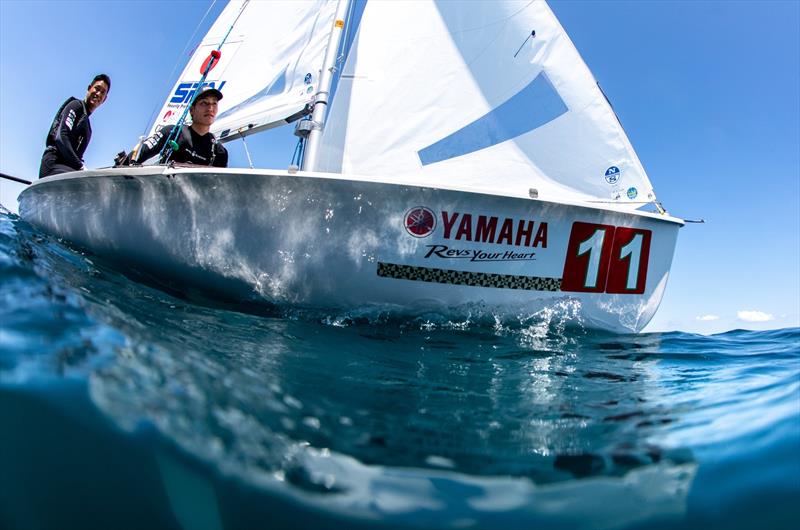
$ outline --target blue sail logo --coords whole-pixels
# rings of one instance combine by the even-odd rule
[[[608,184],[615,184],[619,180],[621,172],[620,172],[619,168],[615,166],[611,166],[606,170],[605,175],[605,179]]]
[[[551,121],[567,112],[568,108],[543,71],[531,83],[493,110],[457,131],[419,151],[418,156],[423,165],[428,165],[471,153],[509,140],[531,131]]]
[[[181,104],[190,102],[196,90],[201,87],[200,81],[196,82],[185,82],[178,84],[169,103]],[[215,88],[221,91],[226,83],[226,81],[219,81],[219,85],[216,87],[216,81],[211,81],[202,83],[202,87],[210,86],[211,88]]]

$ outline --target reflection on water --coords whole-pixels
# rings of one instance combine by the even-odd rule
[[[127,431],[149,423],[183,450],[248,483],[356,518],[438,526],[491,522],[497,513],[537,516],[546,521],[596,528],[618,527],[650,517],[682,515],[695,466],[690,451],[663,449],[652,435],[678,418],[669,409],[652,401],[663,393],[656,358],[631,358],[625,348],[658,350],[657,339],[645,345],[616,344],[601,336],[551,334],[531,327],[520,330],[462,329],[458,324],[425,322],[343,327],[280,319],[261,319],[230,313],[222,323],[217,312],[193,307],[190,320],[176,305],[167,319],[116,301],[122,319],[109,324],[137,341],[121,349],[115,362],[90,374],[91,399]],[[163,329],[182,330],[164,335]]]
[[[525,316],[516,326],[483,320],[452,322],[443,317],[410,320],[344,315],[273,314],[257,316],[189,302],[129,280],[92,257],[75,252],[7,217],[0,219],[0,426],[0,470],[0,527],[235,528],[507,527],[622,528],[662,525],[748,527],[756,523],[754,506],[773,506],[763,518],[773,527],[785,527],[798,510],[786,501],[800,493],[798,443],[798,329],[764,333],[738,332],[711,338],[681,334],[618,336],[564,328],[572,307]]]

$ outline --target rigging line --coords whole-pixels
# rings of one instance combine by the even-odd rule
[[[241,136],[241,138],[245,151],[249,164],[249,169],[254,169],[254,167],[250,153],[247,145],[244,136]]]
[[[346,25],[344,34],[340,40],[337,52],[337,56],[333,64],[334,72],[334,77],[332,81],[332,85],[338,83],[344,68],[344,64],[347,58],[346,53],[355,37],[355,30],[353,22],[353,15],[357,0],[353,0],[349,4],[344,20]],[[331,94],[336,90],[334,89]]]
[[[354,23],[354,16],[357,0],[354,0],[349,3],[347,12],[345,16],[345,30],[343,36],[340,40],[339,46],[337,52],[337,57],[334,63],[335,72],[332,82],[332,86],[331,95],[335,92],[344,70],[344,66],[347,59],[347,53],[351,50],[355,37],[357,27]]]
[[[337,56],[333,66],[334,72],[334,77],[332,81],[332,86],[331,95],[336,91],[335,87],[338,83],[342,76],[347,56],[351,50],[360,24],[356,24],[354,19],[355,15],[356,5],[360,3],[363,7],[367,0],[351,0],[344,18],[345,24],[345,28],[337,50]]]
[[[168,163],[171,155],[177,148],[176,140],[184,123],[189,110],[199,94],[207,76],[210,71],[220,59],[220,51],[235,25],[248,5],[251,0],[245,0],[241,7],[239,12],[221,41],[215,50],[210,53],[208,63],[197,86],[197,88],[193,93],[191,99],[183,111],[179,119],[173,128],[168,139],[161,151],[160,157],[165,159],[163,163]]]
[[[356,1],[351,2],[348,7],[348,11],[345,20],[347,25],[347,29],[343,39],[341,40],[339,53],[340,52],[342,56],[352,43],[355,37],[355,28],[353,22]],[[346,60],[345,56],[342,60]]]
[[[183,49],[178,56],[172,70],[166,80],[167,85],[165,91],[168,91],[178,66],[182,61],[190,45],[194,40],[200,28],[216,3],[216,0],[212,0],[212,1],[205,13],[195,28],[195,29],[191,36],[187,41]],[[148,126],[154,122],[156,115],[159,110],[160,105],[156,102],[149,118],[142,133],[142,138],[146,136],[148,131]]]
[[[304,147],[304,142],[302,137],[299,137],[292,158],[290,162],[290,166],[296,165],[298,167],[300,166],[302,158]]]
[[[245,0],[236,18],[231,25],[228,30],[228,31],[218,46],[217,50],[221,49],[222,46],[227,39],[230,33],[235,25],[238,21],[248,4],[249,4],[250,0]]]

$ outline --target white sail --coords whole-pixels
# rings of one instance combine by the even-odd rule
[[[227,140],[284,123],[302,111],[313,98],[319,78],[329,33],[333,27],[336,2],[321,0],[289,0],[249,1],[231,0],[195,51],[151,127],[151,134],[159,127],[177,122],[198,87],[204,63],[212,50],[217,50],[222,42],[220,62],[208,73],[205,83],[219,89],[224,95],[212,131],[222,139]]]
[[[533,188],[545,199],[613,201],[634,208],[656,199],[651,183],[612,109],[566,33],[544,1],[473,0],[466,2],[427,0],[384,0],[367,2],[337,89],[320,148],[319,170],[367,175],[401,176],[408,181],[428,185],[456,185],[493,193],[526,197]]]

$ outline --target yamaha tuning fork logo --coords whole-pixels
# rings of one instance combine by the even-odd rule
[[[431,209],[421,206],[417,206],[407,211],[405,215],[404,225],[407,232],[414,237],[420,238],[429,236],[436,229],[436,217]]]

